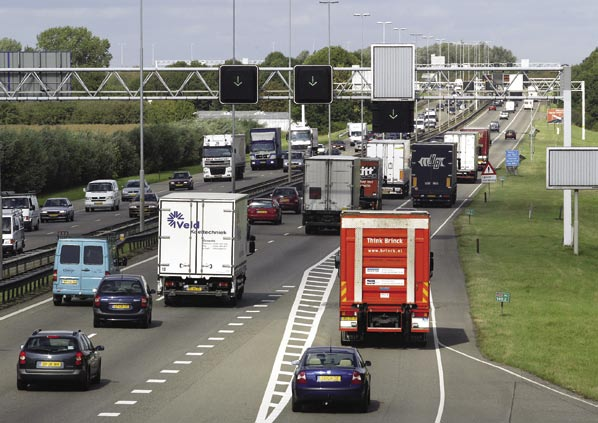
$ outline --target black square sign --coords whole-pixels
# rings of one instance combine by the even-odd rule
[[[373,132],[383,133],[384,132],[413,132],[414,128],[414,101],[399,101],[395,102],[383,101],[378,102],[372,102],[372,122]]]
[[[332,66],[328,65],[296,65],[294,68],[294,102],[297,104],[331,104],[333,97],[333,85]]]
[[[258,67],[254,65],[222,65],[219,69],[219,99],[222,104],[254,104],[258,102]]]

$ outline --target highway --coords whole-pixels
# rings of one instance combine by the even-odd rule
[[[476,422],[549,423],[598,421],[598,404],[579,397],[518,370],[487,361],[478,351],[451,219],[467,205],[467,200],[481,188],[478,184],[459,184],[456,207],[431,209],[433,235],[432,246],[435,256],[435,269],[431,284],[432,290],[434,332],[424,349],[405,346],[399,339],[373,339],[360,349],[365,359],[372,361],[372,402],[367,415],[350,412],[338,407],[313,407],[302,413],[292,413],[285,383],[285,362],[295,358],[287,354],[281,361],[280,351],[288,351],[288,336],[294,303],[309,294],[316,306],[313,320],[301,328],[313,338],[313,345],[339,345],[338,316],[338,286],[331,258],[338,247],[337,235],[305,235],[300,216],[285,212],[282,225],[256,224],[251,231],[257,238],[257,251],[249,257],[247,286],[243,299],[235,309],[210,302],[182,307],[165,307],[160,298],[155,302],[153,327],[146,330],[122,326],[93,329],[90,305],[75,303],[55,308],[48,294],[0,311],[0,371],[5,375],[0,383],[0,400],[3,422],[109,421],[134,423],[193,422],[304,422],[364,422]],[[28,391],[17,391],[15,369],[20,344],[37,328],[81,329],[92,337],[93,343],[105,346],[101,383],[84,393],[72,388],[39,387]],[[42,225],[39,233],[27,233],[28,249],[49,241],[59,229],[80,233],[128,219],[125,206],[118,212],[78,213],[75,222]],[[156,252],[148,252],[132,260],[124,271],[143,274],[153,286],[156,278]],[[496,168],[504,158],[505,149],[514,147],[518,141],[505,141],[503,133],[493,133],[490,161]],[[501,129],[516,128],[519,140],[530,122],[529,111],[518,110],[515,116],[501,123]],[[468,126],[486,126],[490,120],[498,120],[498,112],[485,112]],[[384,200],[384,209],[411,207],[410,200]],[[281,172],[249,172],[244,184],[252,182]],[[229,190],[230,184],[197,184],[196,190]],[[159,185],[153,189],[164,195]]]

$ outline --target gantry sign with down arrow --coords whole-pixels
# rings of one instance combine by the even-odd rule
[[[386,101],[382,102],[372,102],[372,126],[373,132],[381,133],[384,132],[413,132],[414,128],[414,102],[410,101]]]
[[[254,65],[222,65],[219,69],[219,99],[222,104],[254,104],[258,102],[258,67]]]
[[[328,65],[296,65],[294,68],[294,102],[297,104],[330,104],[333,100],[333,83],[332,66]]]

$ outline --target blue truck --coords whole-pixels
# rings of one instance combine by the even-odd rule
[[[254,128],[250,130],[250,161],[252,170],[261,169],[280,169],[283,165],[283,156],[281,134],[281,128]]]

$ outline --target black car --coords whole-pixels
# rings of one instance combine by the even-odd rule
[[[192,190],[194,185],[193,184],[193,179],[191,174],[187,171],[175,171],[169,179],[169,190],[173,191],[177,189],[183,189]]]
[[[122,274],[106,275],[100,282],[94,297],[93,310],[93,327],[99,327],[102,323],[109,322],[136,322],[143,328],[147,328],[151,325],[153,301],[152,296],[156,291],[148,287],[144,277],[140,275]]]
[[[79,384],[82,390],[87,390],[91,383],[99,383],[101,378],[101,355],[97,352],[105,350],[102,345],[94,346],[90,339],[80,331],[52,330],[40,330],[33,332],[27,341],[21,348],[18,358],[17,369],[17,390],[25,390],[30,385],[36,384],[65,382]]]
[[[509,129],[505,131],[505,135],[504,136],[505,140],[507,139],[511,139],[516,140],[517,136],[516,131],[512,129]]]
[[[154,193],[145,193],[144,196],[144,217],[150,217],[158,215],[159,207],[159,200],[158,196]],[[129,205],[128,213],[130,218],[139,217],[140,213],[141,200],[140,195],[137,195]]]
[[[346,149],[346,145],[345,141],[341,140],[333,140],[331,143],[333,149],[335,149],[345,151]]]

